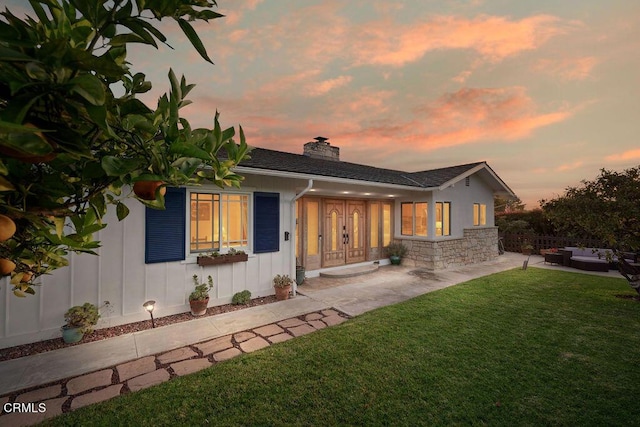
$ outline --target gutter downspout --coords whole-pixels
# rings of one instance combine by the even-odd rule
[[[291,240],[291,253],[294,255],[291,260],[291,266],[290,266],[292,273],[291,277],[296,278],[296,260],[295,253],[296,235],[295,237],[296,229],[296,201],[305,195],[313,186],[313,179],[309,179],[307,187],[304,189],[291,200],[291,228],[293,237]],[[294,298],[297,294],[297,283],[294,279],[293,292]]]

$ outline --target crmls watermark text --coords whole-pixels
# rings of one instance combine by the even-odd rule
[[[17,403],[5,403],[3,406],[3,412],[8,413],[42,413],[46,412],[46,403]]]

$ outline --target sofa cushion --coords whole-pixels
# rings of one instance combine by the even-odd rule
[[[572,252],[572,256],[591,257],[598,259],[602,259],[606,260],[607,257],[607,253],[612,253],[611,249],[593,248],[564,247],[564,249]],[[613,255],[613,261],[618,259]]]
[[[571,259],[573,261],[580,261],[594,263],[602,263],[606,264],[609,262],[604,258],[599,258],[596,256],[572,256]]]

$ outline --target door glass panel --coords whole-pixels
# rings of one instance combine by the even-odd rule
[[[338,231],[337,218],[337,213],[338,212],[334,211],[331,214],[331,250],[336,252],[337,248]]]
[[[386,203],[383,206],[383,245],[384,247],[388,246],[391,242],[391,235],[392,237],[391,228],[391,205]]]
[[[357,211],[356,210],[353,214],[353,242],[352,246],[354,250],[359,248],[359,216]]]
[[[319,234],[318,231],[319,223],[318,219],[319,213],[319,205],[317,201],[309,201],[307,204],[307,219],[306,223],[307,229],[307,233],[306,237],[307,243],[307,255],[318,255],[318,238]]]
[[[370,248],[377,248],[379,239],[379,203],[372,203],[370,206]]]

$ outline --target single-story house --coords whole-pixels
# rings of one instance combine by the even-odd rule
[[[303,155],[258,148],[251,151],[251,159],[241,163],[236,171],[246,178],[240,190],[205,186],[167,189],[165,211],[152,210],[133,200],[127,203],[131,211],[126,220],[118,222],[113,211],[106,216],[108,226],[95,237],[103,243],[98,256],[71,254],[69,266],[42,277],[35,296],[17,298],[12,295],[8,278],[3,280],[0,295],[0,348],[59,336],[64,313],[69,307],[89,302],[100,306],[107,300],[98,328],[149,319],[142,304],[150,299],[157,300],[156,317],[188,311],[188,295],[193,289],[192,276],[213,277],[215,287],[211,294],[210,306],[229,303],[234,293],[249,289],[253,297],[273,295],[272,278],[278,273],[295,277],[296,264],[304,266],[308,278],[326,269],[388,261],[383,248],[393,241],[401,241],[410,249],[403,262],[436,270],[497,258],[498,231],[494,224],[494,194],[514,198],[514,194],[485,161],[418,172],[405,172],[340,161],[338,149],[323,138],[305,144]],[[215,251],[223,253],[233,248],[243,250],[249,255],[246,261],[213,266],[199,266],[196,261],[198,254]]]

